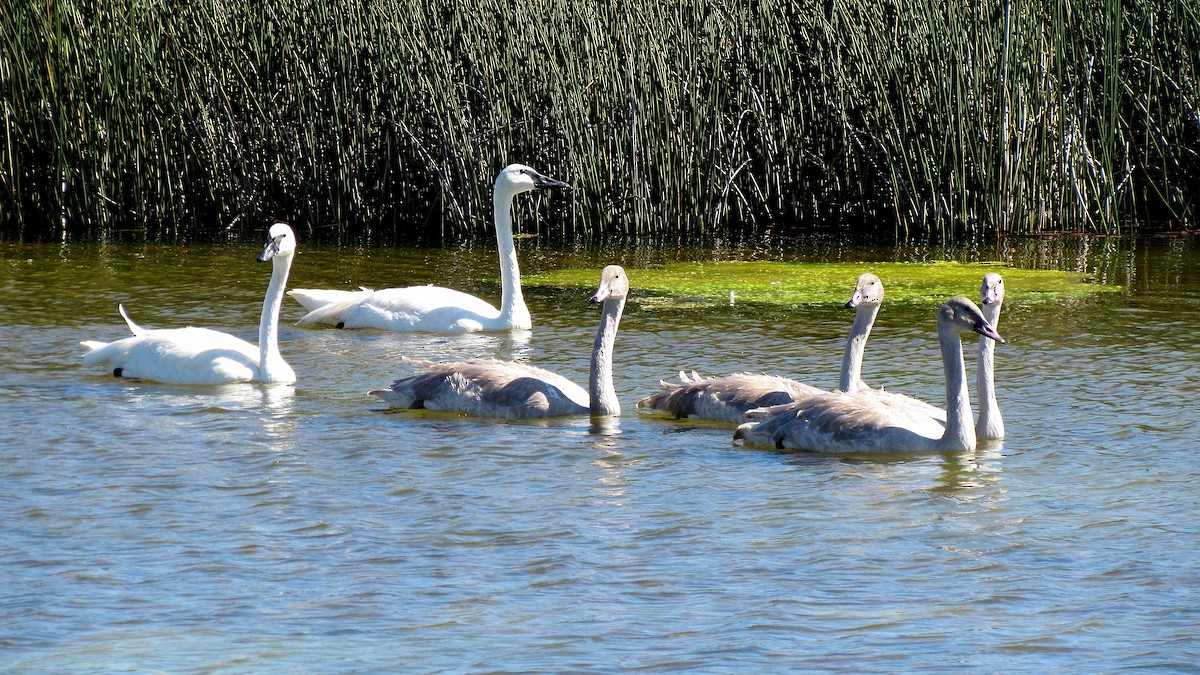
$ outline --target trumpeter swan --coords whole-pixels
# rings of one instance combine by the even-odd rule
[[[295,289],[288,293],[309,311],[299,324],[332,324],[342,328],[374,328],[398,331],[423,331],[457,333],[486,330],[531,329],[532,321],[521,291],[519,267],[513,238],[511,210],[514,195],[537,189],[570,188],[568,184],[546,176],[525,165],[511,164],[498,174],[493,188],[494,216],[502,282],[501,306],[498,310],[486,301],[459,291],[430,285],[378,290],[363,289],[358,291]]]
[[[612,380],[613,345],[628,292],[628,279],[621,266],[611,265],[603,269],[600,285],[590,301],[603,303],[602,315],[592,350],[588,390],[583,389],[564,377],[537,367],[511,361],[485,360],[437,364],[425,361],[413,361],[428,371],[398,380],[390,388],[368,392],[396,408],[437,410],[491,418],[527,419],[569,415],[617,415],[621,411]]]
[[[977,386],[980,408],[980,414],[976,426],[976,435],[979,440],[1003,439],[1005,435],[1005,429],[997,401],[994,380],[994,341],[981,335],[978,346],[977,375]],[[997,328],[1004,297],[1003,277],[996,273],[989,273],[984,276],[981,288],[981,311],[991,325]]]
[[[681,371],[679,384],[660,382],[665,390],[638,401],[637,406],[669,414],[678,419],[685,418],[738,424],[745,421],[744,417],[747,410],[790,403],[825,392],[817,387],[792,379],[767,374],[737,373],[722,377],[704,379],[694,374],[690,377]],[[854,293],[845,306],[857,310],[845,348],[841,369],[841,389],[846,390],[858,389],[865,346],[883,299],[883,286],[876,274],[864,273],[857,279]]]
[[[170,384],[216,384],[237,382],[292,383],[296,379],[294,371],[283,359],[278,349],[278,318],[283,295],[296,246],[295,234],[287,224],[277,222],[269,229],[269,239],[258,261],[272,261],[273,270],[263,305],[259,329],[259,343],[257,347],[241,339],[220,331],[194,327],[154,330],[142,328],[130,319],[122,304],[119,309],[134,336],[109,343],[86,341],[80,343],[89,349],[83,360],[85,366],[103,366],[116,376],[134,378]]]
[[[746,414],[751,421],[740,425],[734,433],[735,444],[740,439],[745,446],[801,449],[822,452],[866,452],[955,451],[972,450],[976,446],[961,343],[962,333],[974,332],[999,342],[1004,342],[974,303],[960,295],[944,303],[938,311],[937,324],[946,384],[946,409],[949,413],[944,427],[931,420],[918,420],[892,407],[881,405],[876,397],[858,392],[836,392],[812,397],[796,403],[751,411]]]
[[[995,392],[994,375],[994,360],[995,340],[981,335],[978,340],[978,356],[977,389],[979,393],[980,413],[976,426],[977,440],[999,439],[1004,437],[1004,428]],[[859,380],[841,390],[858,392],[866,396],[874,396],[880,406],[889,406],[898,414],[906,414],[922,424],[931,419],[944,428],[946,420],[946,411],[915,398],[893,392],[871,389]],[[997,329],[1000,311],[1004,296],[1003,279],[998,273],[988,273],[984,277],[980,293],[981,300],[979,308],[993,329]],[[859,372],[855,368],[853,376]],[[847,382],[843,376],[843,386]]]

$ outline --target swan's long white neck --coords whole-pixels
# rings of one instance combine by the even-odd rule
[[[500,319],[505,323],[515,328],[527,329],[531,327],[531,317],[523,298],[520,282],[520,272],[514,242],[511,212],[514,193],[497,186],[494,192],[494,216],[502,283],[502,295],[500,311]]]
[[[590,368],[588,389],[591,413],[597,415],[616,415],[621,412],[613,381],[613,350],[615,339],[625,302],[625,296],[604,300],[600,324],[594,342]]]
[[[293,255],[276,255],[272,259],[273,271],[264,301],[260,321],[259,331],[260,367],[262,382],[290,381],[294,379],[294,373],[291,368],[283,359],[280,353],[278,343],[278,321]]]
[[[979,399],[980,412],[976,427],[976,434],[979,439],[996,439],[1003,438],[1005,434],[1004,427],[997,400],[994,381],[994,365],[995,341],[980,335],[978,346],[977,373],[977,387]],[[990,305],[982,305],[980,309],[988,323],[997,329],[1002,303],[995,302]]]
[[[849,393],[858,389],[861,384],[861,371],[865,348],[874,322],[881,306],[875,303],[862,303],[856,309],[855,319],[845,347],[839,387],[841,391]]]
[[[946,450],[972,450],[977,446],[967,384],[961,337],[953,326],[939,327],[939,337],[946,383],[946,404],[947,422],[945,431],[939,444]]]

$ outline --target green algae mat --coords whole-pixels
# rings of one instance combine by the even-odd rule
[[[729,303],[732,292],[737,303],[797,305],[844,302],[851,297],[858,274],[872,271],[884,282],[886,303],[937,303],[957,294],[977,299],[983,275],[989,271],[1004,275],[1007,301],[1034,304],[1084,298],[1121,290],[1118,286],[1098,283],[1088,274],[1061,271],[1018,269],[998,263],[990,264],[943,262],[921,263],[813,263],[724,261],[720,262],[682,262],[642,269],[628,269],[632,289],[640,296],[654,296],[704,302]],[[522,284],[534,287],[554,287],[583,288],[595,286],[599,277],[599,269],[563,269],[522,277]]]

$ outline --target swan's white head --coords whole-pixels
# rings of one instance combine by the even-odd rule
[[[984,276],[981,288],[981,301],[983,305],[999,304],[1003,302],[1004,296],[1004,290],[1003,279],[999,273],[988,273]]]
[[[495,186],[497,193],[513,195],[537,189],[559,188],[564,189],[570,189],[571,185],[545,175],[523,164],[510,164],[497,175]]]
[[[999,335],[974,302],[963,296],[957,296],[944,303],[938,312],[938,321],[939,329],[946,324],[953,326],[959,333],[976,333],[992,339],[1001,344],[1006,344],[1005,340]]]
[[[627,295],[629,288],[628,278],[623,268],[617,265],[610,265],[602,269],[601,280],[596,292],[589,300],[593,303],[599,303],[611,299],[624,299]]]
[[[262,253],[255,259],[259,262],[264,262],[277,257],[285,258],[293,254],[296,248],[296,239],[292,228],[284,223],[276,223],[269,230],[267,243]]]
[[[884,292],[883,285],[880,279],[873,273],[864,273],[858,278],[855,291],[844,307],[853,309],[863,304],[870,304],[879,305],[883,302]]]

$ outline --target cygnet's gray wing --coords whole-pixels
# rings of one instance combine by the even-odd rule
[[[875,452],[918,451],[931,448],[944,433],[944,424],[932,418],[915,418],[907,412],[882,406],[871,396],[834,392],[809,398],[799,403],[748,412],[746,417],[750,421],[740,426],[734,434],[735,441],[740,439],[748,446],[796,449],[824,452]]]
[[[907,416],[917,420],[924,418],[930,418],[939,422],[944,428],[946,420],[946,414],[945,410],[921,400],[902,394],[881,389],[872,388],[862,382],[852,393],[856,396],[867,398],[873,398],[880,408],[889,410],[893,414]]]
[[[398,380],[389,388],[368,392],[386,400],[392,407],[457,412],[480,417],[516,419],[526,419],[571,414],[586,414],[589,410],[588,395],[581,387],[554,373],[521,363],[495,360],[475,360],[466,362],[444,363],[412,362],[427,368],[425,372]]]
[[[817,388],[791,379],[765,374],[737,373],[725,377],[702,379],[692,379],[681,376],[682,384],[662,383],[666,390],[641,400],[636,404],[640,408],[648,408],[669,414],[677,419],[686,418],[732,423],[741,423],[746,412],[752,409],[795,402],[824,392]]]

